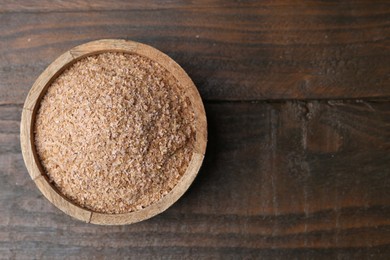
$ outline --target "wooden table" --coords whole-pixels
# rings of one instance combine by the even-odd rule
[[[5,1],[0,4],[0,258],[22,259],[27,258],[119,258],[211,258],[234,259],[239,258],[306,259],[390,259],[390,1],[300,1],[299,5],[287,0],[271,1],[199,1],[187,2],[175,0],[164,3],[157,1],[66,1]],[[197,179],[185,196],[166,212],[152,219],[134,225],[106,227],[87,224],[72,219],[55,208],[40,194],[26,171],[21,154],[19,140],[19,123],[23,102],[31,85],[48,64],[65,51],[78,44],[101,38],[123,38],[150,44],[171,56],[188,72],[197,86],[205,103],[209,126],[209,141],[205,162]]]

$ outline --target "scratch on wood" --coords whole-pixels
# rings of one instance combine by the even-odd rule
[[[367,102],[363,100],[357,100],[356,103],[361,103],[365,105],[369,110],[375,112],[376,110]]]
[[[301,136],[302,151],[301,164],[302,175],[304,176],[302,180],[303,184],[303,196],[304,194],[303,208],[305,217],[304,226],[304,246],[306,247],[308,244],[308,237],[307,233],[308,227],[307,221],[309,216],[308,193],[307,179],[310,175],[310,169],[308,164],[306,160],[307,149],[308,137],[308,121],[312,119],[312,114],[310,110],[310,105],[306,103],[300,105],[300,108],[302,115],[300,116],[302,133]]]

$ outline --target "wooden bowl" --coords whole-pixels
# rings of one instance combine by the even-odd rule
[[[21,122],[21,145],[23,157],[30,176],[36,184],[38,188],[49,201],[65,213],[77,219],[90,223],[106,225],[117,225],[134,223],[147,219],[164,211],[180,198],[190,186],[197,174],[204,158],[207,140],[207,125],[205,113],[202,101],[195,85],[183,69],[174,61],[166,55],[154,48],[147,45],[131,41],[119,40],[98,40],[78,46],[64,53],[51,64],[46,69],[38,78],[32,87],[28,95],[23,108]],[[193,154],[186,171],[177,184],[170,192],[161,199],[147,207],[140,210],[128,213],[118,214],[107,214],[94,212],[76,205],[60,193],[48,180],[37,155],[34,143],[34,128],[35,116],[40,102],[46,91],[53,81],[66,69],[77,61],[87,56],[98,54],[98,53],[109,52],[134,53],[146,57],[158,63],[173,75],[178,81],[180,86],[184,88],[183,95],[190,99],[195,116],[195,121],[196,137]]]

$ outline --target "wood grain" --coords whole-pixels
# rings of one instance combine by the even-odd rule
[[[390,253],[390,76],[390,5],[389,1],[333,1],[307,0],[296,2],[287,0],[237,1],[202,0],[198,1],[92,1],[73,0],[69,1],[0,1],[0,258],[21,259],[27,258],[50,259],[150,258],[189,259],[209,258],[238,259],[389,259]],[[140,41],[158,48],[176,60],[191,76],[205,101],[208,119],[209,141],[203,167],[191,188],[174,206],[155,218],[129,226],[100,227],[77,222],[50,205],[35,187],[24,166],[19,143],[19,125],[23,101],[36,78],[60,54],[79,44],[102,38],[119,38]]]
[[[43,1],[6,1],[0,5],[0,28],[2,32],[0,38],[0,104],[21,103],[35,79],[45,67],[62,53],[79,44],[92,40],[104,38],[120,38],[133,40],[152,45],[175,59],[194,79],[203,97],[208,100],[240,100],[358,98],[390,96],[390,53],[388,49],[390,28],[390,5],[388,1],[303,1],[299,4],[284,0],[280,1],[257,1],[239,2],[209,1],[192,2],[172,1],[167,4],[161,4],[155,1],[145,6],[142,1],[118,2],[108,5],[101,1]]]
[[[212,102],[206,104],[209,126],[209,143],[204,164],[198,177],[185,196],[163,214],[144,222],[128,226],[100,227],[75,221],[52,206],[38,191],[29,178],[24,167],[19,147],[0,146],[0,250],[2,257],[19,259],[25,257],[43,258],[80,257],[167,257],[179,259],[184,257],[197,258],[203,257],[226,258],[271,258],[282,259],[287,257],[306,258],[367,258],[384,259],[389,255],[390,233],[390,173],[388,169],[390,141],[390,101],[380,101],[244,102]],[[19,123],[21,105],[0,106],[1,144],[6,144],[7,140],[18,140],[18,134],[13,127]]]

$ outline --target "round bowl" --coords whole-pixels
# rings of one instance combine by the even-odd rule
[[[34,83],[25,101],[22,113],[21,124],[21,147],[23,156],[28,172],[42,194],[53,204],[58,208],[67,214],[75,218],[88,223],[107,225],[119,225],[135,223],[152,217],[164,211],[179,199],[189,187],[197,175],[203,160],[205,152],[207,140],[207,124],[205,112],[203,104],[197,89],[192,81],[186,73],[176,62],[166,55],[153,47],[133,41],[107,39],[95,41],[80,45],[71,49],[63,54],[47,67]],[[77,61],[88,56],[105,52],[116,52],[137,54],[148,58],[156,62],[168,71],[178,80],[179,84],[183,89],[182,95],[189,98],[194,112],[195,120],[195,143],[193,153],[186,171],[173,189],[166,195],[158,201],[142,209],[133,212],[118,214],[109,214],[96,212],[80,207],[65,197],[50,183],[37,155],[34,142],[34,130],[35,116],[42,98],[48,88],[57,77],[65,70]]]

